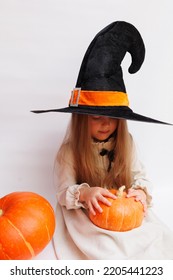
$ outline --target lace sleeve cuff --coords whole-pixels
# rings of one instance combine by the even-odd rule
[[[83,207],[81,208],[86,208],[85,204],[80,202],[79,203],[80,189],[88,187],[87,188],[91,187],[86,183],[83,183],[79,185],[74,185],[69,187],[66,192],[66,208],[69,209],[77,209]]]

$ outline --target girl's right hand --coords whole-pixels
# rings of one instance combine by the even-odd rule
[[[111,206],[111,202],[106,198],[110,198],[115,199],[118,198],[108,190],[104,188],[98,187],[93,187],[89,188],[84,188],[80,189],[80,193],[79,200],[81,202],[85,202],[87,205],[90,212],[94,215],[96,215],[95,208],[100,214],[103,211],[99,204],[99,201],[108,206]]]

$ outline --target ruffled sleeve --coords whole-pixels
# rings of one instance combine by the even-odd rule
[[[133,143],[133,150],[132,167],[132,172],[133,180],[131,186],[132,188],[137,189],[141,189],[146,193],[147,199],[147,203],[148,207],[151,207],[153,205],[151,204],[152,198],[151,194],[152,188],[150,181],[148,180],[144,166],[140,161],[138,158],[138,157],[135,145]]]
[[[74,164],[73,156],[71,151],[68,145],[64,145],[62,153],[63,153],[63,158],[60,159],[62,160],[57,160],[56,165],[56,193],[57,199],[59,203],[61,206],[65,206],[67,209],[71,209],[86,208],[85,204],[79,202],[80,189],[88,187],[87,188],[91,187],[86,183],[78,184],[76,184]]]

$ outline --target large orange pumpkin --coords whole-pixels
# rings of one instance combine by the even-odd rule
[[[55,217],[53,209],[49,202],[44,198],[36,193],[30,192],[15,192],[7,195],[0,199],[0,260],[24,260],[32,258],[42,251],[52,238],[55,228]]]
[[[138,201],[138,202],[132,197],[128,198],[126,197],[126,193],[124,190],[124,186],[117,191],[115,190],[109,190],[116,195],[117,195],[117,199],[113,199],[109,198],[108,199],[111,203],[110,207],[102,203],[99,203],[103,210],[102,214],[101,212],[100,214],[96,209],[96,215],[89,213],[89,217],[92,222],[97,226],[108,230],[117,231],[127,231],[140,226],[142,223],[144,215],[143,207],[142,203]]]

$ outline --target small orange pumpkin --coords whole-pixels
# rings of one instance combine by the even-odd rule
[[[52,238],[55,228],[55,217],[53,209],[49,202],[44,198],[36,193],[28,192],[15,192],[7,195],[0,199],[0,260],[23,260],[30,259],[35,256],[42,251]]]
[[[117,196],[117,199],[113,199],[109,198],[108,199],[111,203],[110,207],[102,203],[99,203],[103,211],[104,212],[100,213],[96,210],[96,215],[89,213],[89,217],[92,222],[97,226],[108,230],[117,231],[127,231],[140,226],[142,223],[144,215],[143,206],[141,202],[135,201],[134,197],[127,198],[126,195],[127,194],[124,190],[126,186],[122,186],[118,191],[114,190],[109,190]]]

